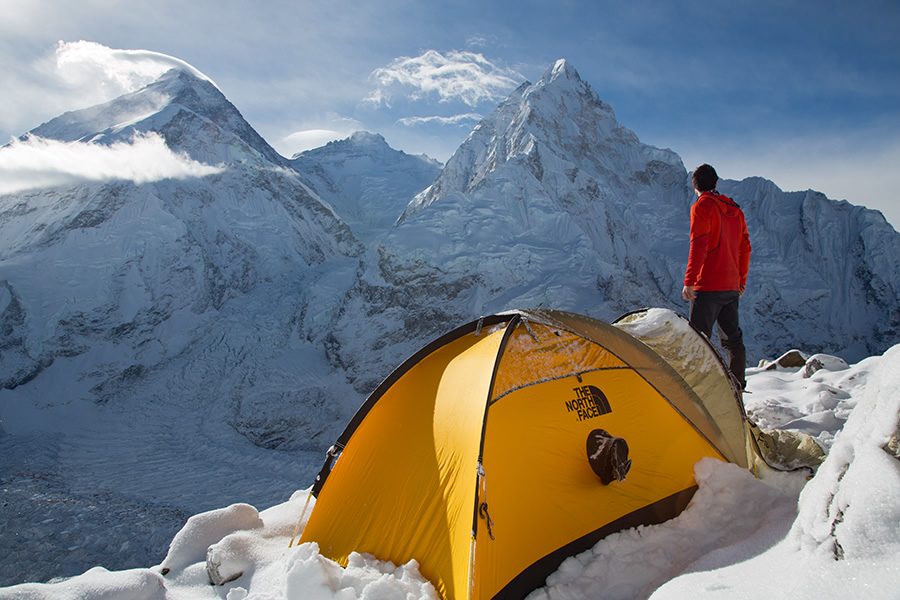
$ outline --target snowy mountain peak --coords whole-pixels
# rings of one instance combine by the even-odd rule
[[[365,131],[356,131],[351,135],[350,140],[353,143],[357,145],[370,145],[384,147],[388,146],[387,142],[381,134],[373,133]]]
[[[580,110],[587,106],[592,107],[593,118],[598,116],[605,120],[616,121],[615,114],[611,106],[601,100],[595,90],[586,82],[582,79],[573,65],[565,59],[560,59],[554,65],[547,69],[539,81],[534,84],[529,84],[521,96],[529,101],[532,109],[540,112],[556,114],[561,107],[567,112],[574,110]],[[580,98],[581,107],[573,101]]]
[[[330,141],[324,146],[294,154],[291,160],[296,162],[303,157],[308,157],[312,155],[320,155],[324,153],[336,155],[365,153],[369,155],[380,154],[393,154],[400,152],[390,147],[382,135],[365,131],[356,131],[348,138]]]
[[[558,59],[556,63],[547,70],[542,77],[539,83],[543,82],[548,83],[556,83],[559,85],[566,81],[566,85],[579,86],[587,86],[581,78],[576,69],[565,59]]]
[[[416,197],[402,217],[402,222],[422,208],[449,194],[471,192],[479,187],[486,177],[510,161],[526,161],[536,179],[542,179],[543,160],[560,161],[569,165],[564,168],[571,171],[579,161],[593,162],[592,169],[602,172],[632,171],[642,169],[645,161],[641,155],[649,152],[656,155],[652,158],[683,170],[680,159],[673,153],[644,146],[633,132],[617,122],[612,107],[601,101],[594,89],[581,79],[574,67],[567,60],[559,59],[536,84],[525,83],[494,111],[480,122],[458,150],[448,161],[444,170],[434,184]],[[638,162],[629,165],[621,164],[628,156],[627,161]]]
[[[194,159],[209,163],[226,163],[254,156],[280,165],[285,161],[245,120],[237,109],[210,80],[180,69],[171,69],[155,81],[141,89],[100,105],[66,113],[30,131],[28,135],[68,142],[78,141],[107,144],[118,142],[129,142],[137,133],[158,132],[166,139],[166,145],[174,151],[184,152]]]

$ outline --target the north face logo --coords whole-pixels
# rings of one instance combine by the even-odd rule
[[[566,407],[569,412],[575,412],[579,421],[585,420],[597,417],[611,412],[611,408],[608,400],[605,395],[599,388],[589,385],[578,387],[573,389],[576,395],[575,399],[566,402]]]

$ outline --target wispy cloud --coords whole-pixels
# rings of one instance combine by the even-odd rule
[[[211,175],[222,171],[224,167],[207,165],[175,153],[167,147],[164,140],[159,134],[138,135],[130,142],[119,142],[109,145],[76,142],[66,143],[32,136],[24,140],[14,140],[7,146],[0,148],[0,194],[10,194],[34,189],[91,182],[122,180],[144,183],[171,178],[181,179]]]
[[[376,89],[365,99],[376,104],[390,105],[394,97],[402,97],[415,100],[436,98],[440,102],[459,101],[472,108],[485,101],[494,102],[504,97],[524,78],[513,70],[496,65],[479,53],[464,51],[451,51],[444,54],[434,50],[429,50],[416,57],[401,57],[394,60],[387,66],[376,69],[370,77],[376,82]]]
[[[430,124],[447,125],[458,125],[467,122],[477,122],[481,120],[482,115],[474,113],[457,114],[450,117],[433,116],[423,117],[411,117],[401,118],[397,120],[398,124],[411,127]]]

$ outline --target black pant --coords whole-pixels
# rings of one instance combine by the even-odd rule
[[[746,386],[745,374],[746,362],[746,352],[739,323],[739,303],[740,293],[736,291],[700,291],[696,293],[696,299],[691,301],[689,319],[692,325],[711,339],[713,324],[717,325],[719,339],[725,351],[729,368],[739,383],[742,389]]]

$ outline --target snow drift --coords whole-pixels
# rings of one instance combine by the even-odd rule
[[[699,490],[685,512],[669,522],[610,535],[584,554],[568,559],[543,587],[529,597],[538,600],[601,596],[614,599],[754,598],[760,595],[831,599],[862,597],[878,600],[894,598],[900,581],[900,530],[900,468],[897,450],[900,374],[896,367],[900,346],[849,367],[836,361],[806,377],[804,368],[751,369],[747,382],[760,416],[777,417],[778,409],[796,412],[795,424],[819,422],[818,438],[831,452],[812,480],[789,476],[764,482],[733,465],[706,458],[695,466]],[[172,540],[165,558],[157,566],[115,572],[98,567],[65,581],[0,588],[0,597],[57,600],[121,597],[157,599],[259,598],[291,600],[308,599],[438,598],[432,586],[419,574],[416,562],[397,566],[355,553],[346,569],[321,556],[315,544],[290,545],[298,519],[308,512],[308,491],[297,491],[286,502],[261,511],[243,503],[194,515]],[[829,388],[837,398],[831,409],[823,408],[819,393]],[[849,411],[848,420],[821,418],[825,413],[840,414]]]

